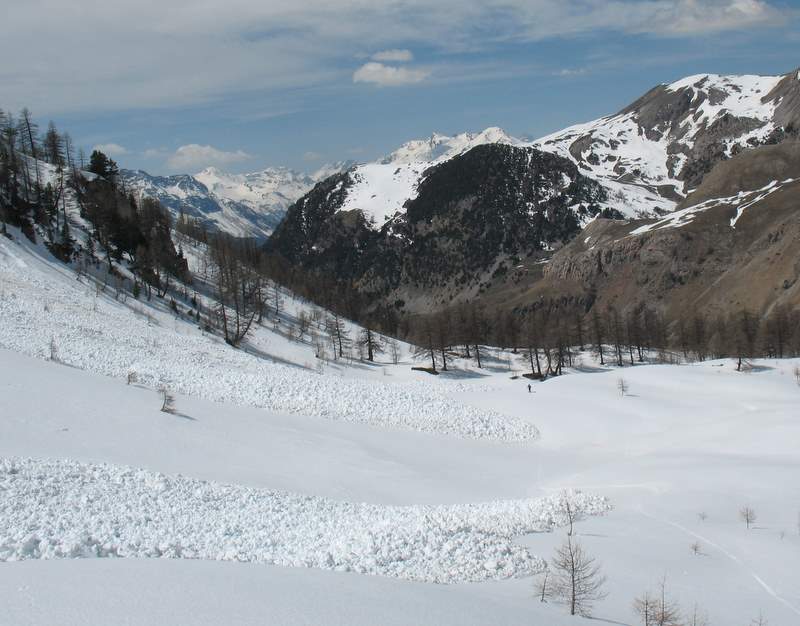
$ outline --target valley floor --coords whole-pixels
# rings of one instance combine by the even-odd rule
[[[588,353],[567,375],[527,387],[527,379],[511,379],[525,367],[514,354],[494,353],[482,371],[463,361],[437,378],[412,370],[405,345],[398,364],[329,363],[318,372],[310,344],[288,339],[278,326],[259,328],[245,350],[235,351],[159,305],[119,301],[78,280],[39,249],[0,239],[0,598],[0,624],[513,624],[588,624],[554,603],[541,603],[533,596],[537,573],[566,535],[559,494],[570,489],[586,514],[575,533],[608,575],[607,596],[592,612],[598,620],[634,625],[633,599],[666,577],[669,592],[687,610],[700,605],[714,626],[747,626],[761,611],[771,626],[800,624],[800,453],[800,389],[792,373],[797,361],[760,361],[751,373],[737,373],[730,362],[601,368]],[[161,413],[160,383],[176,391],[176,414]],[[737,515],[746,504],[759,516],[749,531]],[[305,305],[289,298],[286,316]],[[619,396],[618,378],[626,379],[630,393]],[[137,371],[138,382],[126,384],[127,371]]]

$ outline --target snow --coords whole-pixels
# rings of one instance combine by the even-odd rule
[[[288,339],[284,328],[259,327],[245,351],[233,349],[169,313],[165,303],[124,301],[85,282],[13,231],[15,241],[0,237],[0,548],[4,558],[24,561],[0,563],[1,624],[293,623],[544,624],[555,626],[597,623],[569,617],[558,603],[539,604],[533,597],[534,573],[565,537],[557,499],[570,489],[596,513],[575,524],[576,537],[603,566],[609,596],[595,608],[595,619],[632,624],[631,600],[666,575],[671,594],[686,608],[698,602],[714,624],[745,624],[760,611],[776,626],[799,623],[800,605],[796,566],[800,545],[797,523],[800,483],[797,360],[759,360],[748,373],[736,372],[732,362],[603,368],[587,353],[564,376],[532,384],[515,377],[526,367],[518,355],[489,349],[484,368],[454,358],[449,373],[434,377],[410,369],[411,363],[325,363],[318,374],[309,344]],[[154,387],[164,381],[177,392],[177,414],[163,414]],[[737,517],[745,503],[758,511],[758,522],[748,531]],[[287,295],[287,316],[309,305]],[[124,384],[131,365],[141,374],[139,384]],[[630,394],[620,398],[617,379],[627,380]],[[47,361],[53,337],[60,361]],[[199,263],[199,252],[185,246],[192,265]]]
[[[528,597],[510,597],[495,592],[496,585],[436,585],[322,570],[285,568],[258,563],[215,562],[179,559],[82,559],[78,560],[24,561],[0,568],[0,594],[5,599],[0,623],[16,626],[107,626],[111,623],[129,626],[148,626],[172,624],[206,626],[321,625],[332,626],[434,624],[440,626],[501,623],[510,626],[529,626],[533,623],[554,626],[588,625],[592,623],[538,608]]]
[[[156,198],[177,219],[182,212],[189,217],[199,219],[208,226],[235,236],[264,238],[270,234],[292,202],[308,191],[315,183],[310,177],[284,168],[269,169],[256,173],[237,175],[224,173],[214,168],[209,168],[195,175],[152,176],[144,171],[122,170],[121,175],[128,188],[143,196]]]
[[[369,221],[379,228],[403,209],[405,202],[416,197],[416,187],[424,171],[430,165],[425,163],[413,163],[400,165],[372,163],[356,167],[351,174],[354,184],[348,189],[347,196],[340,209],[341,211],[360,210]]]
[[[209,167],[194,175],[153,176],[141,170],[122,170],[121,174],[128,187],[143,195],[158,199],[173,215],[176,220],[182,211],[189,217],[198,218],[217,229],[235,236],[264,238],[270,235],[290,205],[310,190],[322,177],[326,177],[349,168],[353,163],[341,162],[325,165],[312,175],[283,167],[271,168],[244,174],[231,174],[214,167]]]
[[[541,571],[543,564],[512,539],[515,535],[548,531],[567,522],[558,496],[537,500],[494,502],[469,505],[396,507],[332,501],[323,498],[214,483],[117,466],[28,459],[0,460],[0,488],[6,496],[0,506],[0,516],[3,520],[0,560],[100,557],[159,557],[262,562],[293,567],[314,567],[442,583],[464,582],[517,577]],[[590,514],[604,513],[608,507],[601,498],[575,494],[571,499],[577,510]]]

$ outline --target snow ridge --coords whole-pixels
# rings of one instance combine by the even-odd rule
[[[387,506],[341,502],[318,497],[208,482],[119,466],[62,460],[4,459],[0,461],[0,489],[5,495],[0,504],[0,561],[35,559],[102,557],[158,557],[265,562],[284,566],[325,568],[440,583],[451,583],[525,576],[543,570],[543,562],[512,540],[515,535],[548,531],[567,522],[559,495],[546,498],[444,506]],[[611,508],[604,498],[576,493],[569,498],[581,515],[602,514]]]

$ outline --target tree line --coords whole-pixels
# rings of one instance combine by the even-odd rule
[[[429,363],[431,371],[448,370],[448,360],[455,356],[472,359],[478,368],[485,366],[486,354],[482,346],[493,345],[520,354],[520,360],[526,364],[532,378],[544,378],[561,374],[564,367],[572,367],[579,352],[590,349],[601,365],[612,364],[620,367],[650,360],[665,362],[678,360],[699,361],[710,359],[734,358],[740,371],[751,359],[800,356],[800,311],[779,304],[763,317],[745,308],[725,314],[706,315],[696,311],[690,315],[669,318],[656,308],[640,303],[622,311],[612,306],[591,308],[588,313],[575,310],[567,312],[559,308],[534,307],[520,310],[493,311],[477,303],[468,303],[445,308],[433,314],[402,317],[397,326],[398,335],[416,345],[418,358]]]

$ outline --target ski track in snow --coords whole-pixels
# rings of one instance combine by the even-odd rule
[[[545,498],[445,506],[387,506],[342,502],[319,497],[229,485],[105,464],[87,464],[66,460],[1,459],[0,468],[0,561],[35,559],[105,557],[154,557],[244,561],[348,571],[440,583],[454,583],[526,576],[542,570],[545,564],[512,539],[520,534],[548,531],[567,522],[559,495]],[[577,510],[586,515],[603,514],[611,508],[604,498],[574,492],[570,498]]]
[[[135,371],[141,384],[154,387],[166,385],[171,391],[204,399],[297,414],[468,438],[522,443],[537,438],[537,429],[522,419],[467,405],[456,399],[458,387],[426,382],[389,383],[323,376],[306,369],[271,362],[229,347],[215,337],[201,334],[196,328],[176,320],[173,328],[158,325],[158,318],[146,316],[147,306],[130,300],[128,305],[95,294],[94,286],[56,278],[34,266],[20,267],[13,243],[3,240],[0,245],[0,347],[40,358],[49,358],[51,338],[56,344],[60,362],[100,374],[124,380],[129,371]],[[138,316],[131,307],[141,308]]]
[[[658,517],[648,513],[639,508],[639,512],[644,516],[659,522],[665,523],[698,540],[712,547],[747,571],[750,575],[766,593],[784,605],[796,614],[800,615],[800,610],[781,596],[754,571],[750,570],[737,556],[717,543],[700,534],[695,532],[676,522]]]

